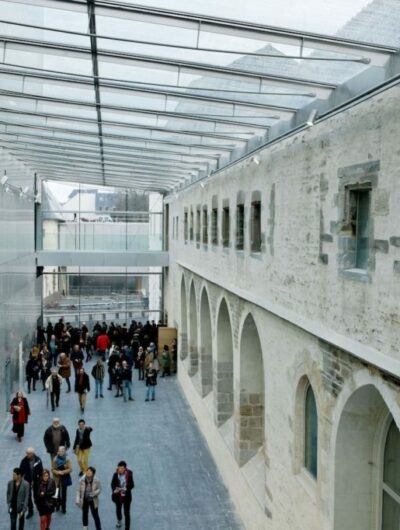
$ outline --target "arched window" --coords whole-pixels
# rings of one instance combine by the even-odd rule
[[[317,463],[318,441],[318,418],[315,397],[312,387],[308,385],[305,396],[305,413],[304,418],[305,422],[304,427],[304,465],[305,467],[313,477],[317,478]]]
[[[384,458],[382,504],[382,523],[381,530],[396,530],[400,528],[400,433],[393,419],[387,435],[384,453]]]

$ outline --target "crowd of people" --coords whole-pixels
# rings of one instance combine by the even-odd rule
[[[108,373],[108,391],[115,390],[114,397],[122,397],[125,402],[134,400],[132,388],[132,370],[137,370],[139,381],[144,381],[146,388],[144,395],[146,402],[156,399],[157,376],[166,377],[177,371],[177,344],[175,339],[170,345],[164,345],[162,352],[157,352],[158,325],[153,321],[144,325],[133,320],[130,327],[96,322],[91,334],[84,323],[81,328],[74,327],[60,319],[54,326],[49,322],[46,329],[38,328],[37,343],[31,350],[26,366],[27,394],[37,390],[38,384],[46,392],[47,404],[54,412],[60,405],[61,389],[66,386],[66,393],[71,392],[71,378],[74,373],[74,390],[78,397],[81,414],[85,412],[87,395],[91,388],[91,380],[84,366],[96,356],[95,361],[90,371],[94,383],[95,399],[104,399],[104,381]],[[7,486],[7,501],[12,530],[23,530],[25,520],[33,516],[35,503],[39,516],[40,530],[49,530],[53,511],[67,512],[67,489],[71,484],[72,462],[68,455],[71,441],[67,428],[61,424],[59,418],[54,418],[51,425],[44,431],[43,442],[50,459],[50,466],[46,467],[33,448],[28,448],[18,467],[14,468],[12,477]],[[98,507],[101,486],[94,467],[89,465],[89,456],[92,446],[91,436],[92,428],[87,425],[84,418],[80,418],[72,447],[77,459],[80,479],[76,493],[76,504],[82,511],[83,530],[87,530],[89,513],[91,513],[97,530],[102,530]],[[124,514],[125,530],[130,530],[130,507],[134,485],[133,476],[125,461],[120,460],[111,481],[112,499],[116,509],[117,528],[122,527],[122,514]],[[31,413],[28,400],[22,391],[18,391],[9,406],[12,417],[12,428],[18,442],[22,441],[26,424]]]

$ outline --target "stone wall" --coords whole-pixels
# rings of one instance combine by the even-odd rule
[[[260,166],[246,159],[210,178],[204,187],[193,186],[168,199],[171,215],[183,219],[183,210],[198,204],[209,206],[217,199],[220,210],[229,201],[231,216],[230,246],[223,249],[219,224],[219,245],[184,243],[182,226],[179,239],[170,239],[171,254],[167,306],[169,316],[180,325],[179,312],[182,280],[188,301],[192,282],[196,285],[196,311],[200,311],[199,293],[207,289],[211,316],[213,375],[213,392],[205,397],[189,365],[182,364],[178,376],[247,528],[258,530],[348,530],[362,526],[364,530],[376,530],[380,504],[378,476],[381,470],[384,426],[392,416],[400,426],[399,404],[400,344],[400,266],[400,187],[398,176],[400,157],[397,141],[400,130],[400,88],[394,88],[260,151]],[[364,178],[371,186],[371,228],[367,271],[356,271],[345,268],[352,246],[346,226],[346,194],[349,187],[360,185]],[[314,391],[318,413],[318,475],[316,481],[304,467],[304,390],[310,383]],[[251,313],[263,352],[258,367],[263,379],[262,393],[247,388],[242,377],[249,362],[241,342],[245,318]],[[251,195],[261,189],[262,252],[251,252],[249,218]],[[245,201],[245,250],[235,251],[235,215],[237,195]],[[368,490],[373,508],[364,517],[348,507],[360,504],[357,488]],[[357,411],[363,442],[351,426],[352,411]],[[366,478],[346,491],[346,484],[352,484],[352,471]],[[361,403],[371,401],[371,410],[380,411],[369,418]],[[375,465],[375,475],[364,468],[365,460]],[[203,344],[199,324],[198,343]]]

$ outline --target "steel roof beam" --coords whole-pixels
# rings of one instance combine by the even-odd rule
[[[107,50],[97,50],[97,58],[112,58],[121,61],[135,61],[143,63],[167,66],[170,70],[171,66],[176,67],[178,76],[184,69],[210,73],[226,74],[229,78],[236,77],[257,80],[260,82],[267,79],[269,85],[281,87],[286,85],[299,88],[303,90],[307,87],[315,92],[317,97],[325,98],[338,86],[335,84],[315,81],[304,79],[285,76],[281,76],[254,71],[250,71],[242,69],[223,66],[218,66],[206,63],[195,62],[179,60],[168,58]],[[53,50],[57,50],[74,54],[90,54],[90,48],[76,45],[70,45],[32,39],[12,37],[0,36],[0,42],[16,44],[20,46],[45,48]]]
[[[51,136],[35,135],[23,133],[5,133],[0,130],[0,142],[1,140],[1,135],[17,138],[20,137],[37,140],[34,142],[30,142],[34,145],[43,145],[42,142],[45,141],[46,146],[48,141],[52,142],[56,141],[60,144],[66,144],[64,148],[75,148],[84,145],[88,147],[91,146],[98,150],[98,143],[90,142],[79,140],[74,140],[62,138],[63,139],[57,138]],[[156,148],[136,146],[115,146],[111,145],[106,147],[107,151],[113,150],[114,152],[118,150],[125,151],[125,150],[130,151],[141,150],[149,152],[162,153],[169,154],[173,153],[182,156],[188,156],[201,157],[207,160],[211,160],[218,161],[220,155],[206,155],[191,153],[196,148],[189,148],[188,152],[172,151],[167,150],[163,151]]]
[[[238,132],[229,131],[225,134],[222,130],[221,133],[213,133],[205,131],[197,130],[175,129],[159,127],[154,127],[146,125],[139,125],[116,121],[102,120],[102,125],[118,126],[116,127],[150,130],[167,133],[169,132],[179,134],[184,134],[209,137],[217,137],[221,134],[224,136],[224,139],[236,139],[228,135],[234,134],[243,135],[252,135],[255,133],[246,131]],[[0,113],[5,113],[13,115],[19,115],[36,117],[50,119],[69,121],[83,123],[96,124],[97,120],[75,116],[69,116],[57,114],[22,110],[9,109],[5,107],[0,107]]]
[[[293,115],[297,109],[292,107],[268,104],[242,101],[242,100],[208,96],[196,94],[179,93],[163,89],[159,89],[133,86],[119,82],[104,82],[101,77],[98,77],[98,83],[100,88],[109,88],[132,92],[161,95],[165,97],[165,107],[168,102],[168,98],[218,103],[231,106],[273,110],[284,115],[288,114]],[[80,75],[81,76],[68,77],[68,75],[58,75],[54,74],[48,75],[2,68],[0,63],[0,75],[4,72],[8,74],[31,78],[65,82],[76,84],[93,85],[93,77]]]
[[[117,157],[107,154],[105,157],[107,163],[113,162],[139,164],[144,166],[149,165],[157,167],[161,167],[170,166],[182,169],[200,171],[206,168],[207,164],[203,162],[196,165],[192,162],[181,162],[170,159],[166,159],[147,157],[134,156],[126,157]],[[44,149],[35,149],[25,144],[20,147],[17,147],[11,143],[3,142],[0,139],[0,144],[6,147],[10,153],[19,152],[24,152],[38,155],[51,156],[61,159],[80,161],[91,160],[98,160],[98,154],[94,152],[81,154],[71,153],[65,150],[63,151],[58,151],[50,148]]]
[[[146,137],[133,137],[110,134],[103,134],[101,138],[108,140],[117,140],[134,143],[141,142],[146,142],[158,144],[193,147],[200,149],[207,149],[219,151],[230,151],[236,146],[197,144],[188,144],[177,142],[158,139],[154,139]],[[19,132],[15,133],[6,129],[13,127],[17,128],[50,131],[61,134],[63,133],[72,135],[75,133],[83,137],[91,137],[98,138],[98,135],[90,132],[70,129],[64,130],[59,128],[40,126],[25,125],[10,123],[4,120],[0,120],[0,125],[4,125],[6,128],[5,132],[0,130],[0,134],[6,134],[10,133],[19,135]],[[53,136],[56,140],[59,137]],[[61,136],[59,140],[64,140]],[[107,143],[103,145],[106,147]]]
[[[224,115],[219,116],[215,114],[211,118],[194,113],[181,113],[166,111],[155,111],[155,110],[106,104],[102,104],[102,109],[104,109],[134,113],[134,114],[155,116],[157,120],[161,117],[163,118],[167,117],[185,120],[194,121],[208,122],[216,124],[218,123],[228,125],[258,129],[268,129],[268,125],[257,124],[244,121],[236,121],[241,117],[245,119],[250,117],[246,116],[235,116],[236,120],[231,120],[225,119]],[[55,103],[64,104],[96,109],[96,104],[77,100],[58,98],[47,96],[43,96],[0,89],[0,96],[11,96],[16,98]],[[267,116],[257,116],[257,119],[278,119],[279,117],[275,116],[271,117]]]

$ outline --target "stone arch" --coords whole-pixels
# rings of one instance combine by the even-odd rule
[[[381,393],[374,384],[365,384],[353,392],[347,400],[341,413],[337,428],[334,461],[335,476],[334,485],[334,530],[374,530],[381,528],[381,483],[383,467],[383,454],[388,428],[388,423],[393,419],[390,410]]]
[[[252,314],[248,313],[243,323],[240,335],[239,349],[240,361],[240,400],[238,412],[235,416],[235,456],[239,465],[243,465],[253,457],[264,444],[264,377],[263,356],[260,338],[256,324]]]
[[[217,426],[223,425],[229,418],[233,416],[234,408],[233,379],[233,344],[231,318],[226,300],[222,298],[217,312],[216,327],[216,353],[214,363],[214,376],[213,380],[214,394],[214,421]]]
[[[206,287],[204,286],[201,293],[200,302],[200,335],[199,360],[200,372],[201,392],[203,397],[207,396],[213,389],[213,366],[212,337],[211,315],[209,299]]]
[[[198,326],[197,303],[195,288],[193,279],[190,286],[189,297],[189,375],[191,376],[195,375],[198,371]]]
[[[182,274],[181,287],[181,303],[180,326],[180,338],[179,342],[180,354],[180,359],[182,360],[186,358],[188,353],[187,332],[187,304],[186,287],[185,278]]]

